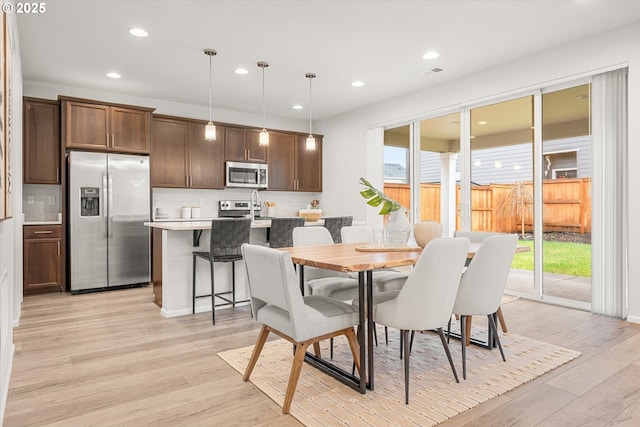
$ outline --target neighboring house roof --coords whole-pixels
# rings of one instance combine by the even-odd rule
[[[407,172],[405,167],[398,163],[384,163],[384,181],[405,181],[407,177]]]

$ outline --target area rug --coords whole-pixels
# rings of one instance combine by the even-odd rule
[[[460,341],[451,339],[450,349],[461,382],[456,384],[438,334],[429,332],[416,334],[410,360],[410,404],[405,406],[403,363],[399,358],[399,331],[389,331],[389,345],[384,344],[384,330],[379,328],[378,335],[382,340],[375,350],[375,389],[363,395],[307,364],[303,368],[289,413],[306,426],[346,425],[351,426],[404,426],[409,425],[432,426],[443,422],[465,411],[534,379],[580,356],[579,352],[512,334],[500,334],[507,361],[503,362],[498,351],[475,346],[467,347],[467,380],[462,380]],[[250,379],[250,381],[282,407],[293,357],[291,344],[280,339],[266,343]],[[241,374],[245,371],[253,346],[217,353],[220,357]],[[351,370],[352,360],[346,339],[339,337],[334,344],[334,363],[347,371]],[[486,338],[486,329],[474,327],[473,335]],[[327,341],[321,345],[323,357],[328,357],[329,350]]]

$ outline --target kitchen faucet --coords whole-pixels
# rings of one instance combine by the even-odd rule
[[[259,194],[257,190],[255,189],[251,191],[250,210],[251,222],[255,222],[255,206],[258,205],[259,207],[260,203]]]

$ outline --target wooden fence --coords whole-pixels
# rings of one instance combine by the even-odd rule
[[[544,231],[563,231],[585,233],[591,233],[591,178],[586,178],[570,179],[546,180],[543,183],[543,223]],[[520,232],[522,227],[519,212],[511,213],[504,207],[515,185],[506,184],[492,184],[481,186],[473,186],[471,190],[472,216],[472,230],[483,231]],[[429,220],[440,221],[440,184],[421,184],[420,193],[421,206],[420,215],[421,220]],[[400,184],[384,183],[384,193],[410,209],[410,190],[408,184]],[[532,231],[532,204],[524,204],[524,226],[526,231]],[[525,191],[533,195],[533,184],[526,181],[523,185]],[[456,207],[460,204],[460,188],[458,184],[456,194]],[[456,221],[456,229],[460,228],[459,210]]]

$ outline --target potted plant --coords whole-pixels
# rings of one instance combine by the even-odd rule
[[[384,230],[384,236],[385,246],[394,247],[403,247],[407,245],[411,232],[411,227],[406,215],[406,209],[397,201],[392,199],[376,188],[367,180],[361,176],[359,183],[367,188],[359,193],[367,200],[367,204],[374,207],[382,206],[379,212],[380,215],[388,215]]]

